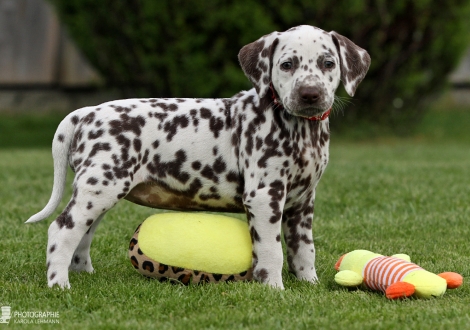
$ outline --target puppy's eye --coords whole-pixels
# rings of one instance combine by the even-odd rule
[[[283,62],[281,65],[281,68],[285,70],[289,70],[292,69],[292,62],[288,61],[287,62]]]
[[[325,61],[324,64],[325,68],[329,69],[334,67],[335,65],[335,63],[331,61]]]

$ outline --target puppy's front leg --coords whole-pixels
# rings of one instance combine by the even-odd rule
[[[286,196],[284,183],[278,180],[266,185],[262,184],[257,186],[259,188],[251,190],[246,189],[243,197],[249,223],[250,232],[253,245],[253,272],[254,278],[260,282],[282,289],[283,289],[282,275],[283,255],[281,241],[281,218]]]
[[[310,191],[302,197],[296,200],[290,205],[286,206],[283,214],[282,227],[287,248],[287,259],[290,272],[295,274],[298,279],[308,281],[314,283],[318,281],[315,266],[315,249],[313,241],[312,227],[314,206],[314,192]]]

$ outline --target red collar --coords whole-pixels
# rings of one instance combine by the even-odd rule
[[[331,110],[331,108],[329,109],[321,115],[319,115],[308,118],[306,119],[313,121],[322,121],[329,117]]]
[[[309,118],[305,118],[308,120],[315,121],[322,121],[329,117],[331,110],[331,108],[329,109],[321,115],[314,116]],[[271,96],[273,100],[274,105],[278,107],[279,108],[283,109],[283,105],[280,103],[279,102],[276,96],[276,93],[273,87],[272,82],[270,85],[271,92]]]

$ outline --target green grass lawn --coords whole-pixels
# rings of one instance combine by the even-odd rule
[[[274,290],[256,283],[235,283],[184,287],[146,279],[136,272],[127,258],[127,246],[136,226],[156,210],[122,202],[109,212],[97,231],[92,247],[92,257],[96,272],[92,274],[71,273],[72,290],[48,289],[45,277],[45,253],[48,225],[53,219],[30,225],[22,224],[28,217],[42,208],[49,198],[52,184],[52,160],[48,148],[29,148],[29,140],[40,146],[46,145],[47,137],[34,139],[19,119],[9,118],[18,129],[8,131],[14,145],[6,143],[5,130],[0,131],[0,196],[3,206],[0,210],[0,306],[11,306],[12,311],[43,311],[60,312],[60,324],[43,325],[44,328],[101,329],[153,328],[172,329],[404,329],[470,329],[470,286],[466,283],[458,289],[447,291],[443,297],[429,300],[410,299],[389,302],[382,293],[359,290],[347,290],[336,285],[334,265],[339,256],[348,251],[361,248],[384,254],[408,253],[413,261],[432,272],[454,271],[463,275],[467,282],[470,275],[470,132],[470,113],[469,109],[454,112],[436,111],[426,117],[415,136],[406,139],[390,138],[368,141],[349,142],[342,138],[332,137],[330,163],[317,191],[316,214],[313,228],[317,251],[317,267],[320,283],[316,285],[298,281],[284,269],[285,291]],[[50,120],[33,118],[35,132],[41,127],[45,127],[43,134],[52,136]],[[9,327],[35,328],[39,325],[14,324],[11,320]],[[70,196],[70,184],[62,204],[62,209]],[[21,143],[14,136],[22,133],[24,137]]]

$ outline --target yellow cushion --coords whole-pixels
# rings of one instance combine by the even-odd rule
[[[251,267],[252,257],[252,245],[247,223],[238,219],[220,215],[197,213],[162,213],[151,216],[144,221],[140,229],[138,240],[141,251],[150,258],[163,264],[218,274],[230,274],[239,273],[247,270]]]

